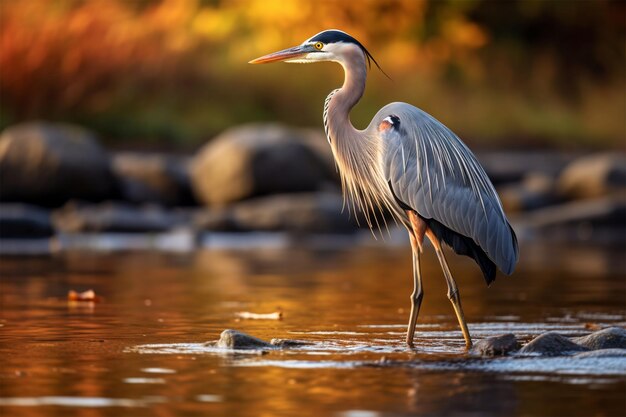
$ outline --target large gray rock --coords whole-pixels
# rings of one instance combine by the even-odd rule
[[[343,203],[342,197],[335,193],[300,193],[296,194],[283,194],[256,198],[236,204],[231,207],[204,211],[195,217],[195,226],[203,230],[226,231],[286,231],[300,233],[350,233],[356,231],[357,227],[350,219],[347,213],[342,211]]]
[[[565,168],[558,179],[558,192],[564,197],[572,199],[580,199],[595,198],[612,194],[626,194],[626,155],[619,153],[603,153],[580,158],[574,161]]]
[[[0,137],[0,201],[26,202],[49,206],[59,205],[72,198],[94,201],[110,198],[116,191],[116,184],[110,168],[110,161],[107,153],[101,148],[93,134],[76,126],[38,122],[15,125],[5,130]]]
[[[154,203],[170,206],[190,205],[194,203],[188,171],[187,158],[168,155],[124,152],[113,156],[113,170],[119,182],[121,195],[124,200],[135,204]]]
[[[571,339],[577,344],[592,350],[605,349],[626,349],[626,329],[619,327],[613,327],[609,328],[606,328],[585,336]]]
[[[117,232],[134,233],[163,232],[185,224],[189,217],[185,212],[167,211],[157,206],[137,207],[125,204],[115,203],[106,203],[98,205],[82,205],[78,203],[71,202],[53,213],[53,223],[58,230],[67,233],[90,232]]]
[[[46,210],[38,207],[25,204],[13,203],[0,204],[0,238],[23,238],[27,239],[51,237],[54,233],[50,217],[50,213]]]
[[[506,334],[500,336],[492,337],[480,340],[474,344],[469,353],[476,356],[484,356],[489,357],[506,355],[519,349],[519,343],[514,334]]]
[[[235,350],[258,349],[276,349],[277,347],[269,343],[257,338],[236,330],[228,329],[222,332],[219,340],[216,345],[216,347],[224,349]]]
[[[573,342],[567,338],[555,332],[548,332],[538,336],[520,349],[519,353],[523,355],[559,356],[574,354],[574,353],[588,351],[589,349]]]
[[[329,149],[325,154],[319,145],[312,146],[312,134],[308,131],[290,129],[277,125],[249,125],[228,130],[204,146],[194,158],[191,168],[192,187],[198,199],[208,205],[223,205],[255,196],[278,193],[310,191],[324,188],[327,183],[335,180]],[[325,142],[322,136],[316,135],[321,143]]]

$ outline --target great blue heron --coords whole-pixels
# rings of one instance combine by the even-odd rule
[[[331,92],[325,102],[323,116],[325,131],[340,173],[344,195],[365,214],[368,224],[373,227],[369,212],[375,209],[386,209],[408,229],[412,249],[414,289],[411,295],[411,310],[405,343],[412,347],[416,322],[423,296],[420,257],[424,236],[432,243],[442,268],[448,289],[447,295],[453,306],[468,349],[472,343],[461,305],[459,290],[447,264],[441,244],[446,243],[458,254],[467,255],[477,262],[488,285],[495,280],[496,264],[505,274],[512,274],[518,259],[517,237],[508,222],[497,194],[486,173],[468,147],[449,129],[427,113],[409,104],[398,102],[386,105],[374,117],[366,129],[358,130],[350,122],[349,113],[362,96],[365,88],[368,64],[378,64],[362,44],[347,33],[337,30],[326,30],[315,35],[300,45],[260,57],[249,62],[256,64],[280,61],[295,63],[333,61],[343,65],[345,76],[343,86]]]

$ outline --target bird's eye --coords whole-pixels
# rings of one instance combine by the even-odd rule
[[[323,48],[324,44],[322,42],[318,42],[314,44],[314,46],[317,50],[321,50]]]

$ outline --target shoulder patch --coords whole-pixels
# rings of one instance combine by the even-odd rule
[[[381,132],[388,131],[386,130],[393,129],[399,131],[400,127],[400,120],[398,116],[394,115],[390,115],[383,119],[383,120],[378,126],[378,131]]]

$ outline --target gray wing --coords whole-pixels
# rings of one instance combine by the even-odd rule
[[[382,163],[387,180],[396,198],[413,209],[422,217],[435,220],[462,236],[471,238],[504,273],[511,274],[518,259],[518,248],[516,238],[507,220],[496,192],[488,177],[474,155],[456,135],[436,119],[416,107],[403,103],[393,103],[381,109],[374,119],[375,127],[385,120],[391,123],[385,125],[386,129],[380,132],[384,143]]]

